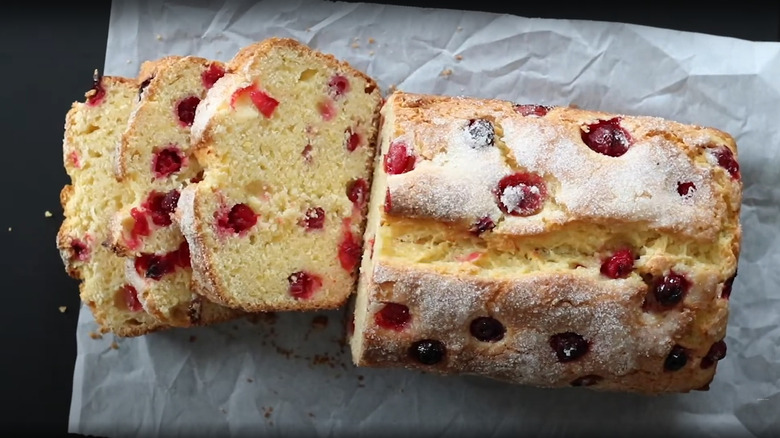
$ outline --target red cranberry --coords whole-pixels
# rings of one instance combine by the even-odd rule
[[[477,339],[484,342],[495,342],[503,339],[506,330],[503,324],[499,321],[491,317],[479,317],[472,320],[470,327],[470,333]]]
[[[489,216],[481,217],[475,224],[473,224],[469,230],[473,235],[479,235],[485,232],[492,230],[496,226],[494,222]]]
[[[151,254],[147,253],[143,253],[139,256],[135,258],[134,265],[137,273],[149,279],[155,280],[159,280],[165,275],[174,272],[176,267],[171,258],[166,255]]]
[[[714,343],[710,348],[707,353],[702,359],[700,365],[701,369],[706,369],[711,367],[718,361],[726,357],[727,348],[726,343],[722,340],[719,341]]]
[[[325,217],[325,213],[323,208],[319,207],[308,208],[302,220],[302,225],[306,230],[321,229],[324,227]]]
[[[603,377],[596,375],[590,374],[592,375],[588,375],[582,376],[572,381],[570,385],[574,387],[586,387],[595,385],[604,379]]]
[[[162,193],[153,191],[149,195],[143,205],[149,212],[149,214],[153,223],[158,226],[169,226],[172,222],[171,216],[175,211],[180,194],[175,188],[167,193]]]
[[[471,147],[477,149],[494,145],[495,132],[494,127],[491,121],[484,119],[470,119],[468,126],[468,132],[472,139]]]
[[[353,203],[356,208],[362,210],[366,203],[368,198],[368,194],[369,188],[367,183],[365,179],[360,178],[352,181],[347,185],[347,196],[349,200]]]
[[[336,109],[331,99],[326,99],[318,103],[318,109],[320,113],[323,120],[328,121],[332,120],[336,115]]]
[[[288,277],[289,287],[289,292],[291,296],[297,299],[308,299],[317,291],[322,287],[322,280],[320,276],[303,271],[299,271],[292,274]]]
[[[546,115],[551,108],[552,107],[542,105],[532,104],[514,104],[514,110],[518,113],[524,116],[532,116],[542,117]]]
[[[201,75],[203,85],[207,90],[213,87],[216,82],[226,74],[225,69],[220,65],[216,63],[212,63]]]
[[[665,360],[664,365],[664,369],[670,371],[677,371],[683,368],[687,363],[688,359],[686,349],[676,344],[672,349]]]
[[[143,310],[143,307],[137,295],[137,290],[133,286],[129,285],[124,285],[122,289],[125,304],[128,310],[135,312],[139,312]]]
[[[336,74],[330,80],[328,84],[329,89],[329,93],[334,99],[338,99],[350,90],[350,84],[349,79],[342,75]]]
[[[72,238],[70,244],[71,254],[72,252],[71,258],[80,261],[85,262],[89,260],[90,254],[90,250],[88,244],[84,241],[80,240],[76,238]]]
[[[92,92],[87,99],[86,103],[90,106],[96,106],[100,104],[104,99],[106,92],[103,86],[102,81],[103,77],[98,70],[95,70],[93,76],[93,85],[91,90]]]
[[[130,212],[131,217],[134,219],[134,223],[133,227],[131,231],[131,236],[135,239],[141,236],[146,236],[150,235],[151,231],[145,214],[141,209],[136,208],[132,208]]]
[[[384,209],[385,213],[390,213],[392,209],[392,201],[390,193],[389,188],[387,188],[386,191],[384,203]]]
[[[405,173],[414,169],[415,165],[415,156],[411,154],[406,144],[402,142],[392,142],[384,158],[384,169],[386,173],[392,175]]]
[[[361,257],[361,246],[355,239],[352,233],[346,230],[342,241],[339,245],[338,250],[338,257],[342,268],[349,272],[353,272]]]
[[[721,292],[721,298],[729,300],[732,291],[733,281],[734,283],[737,273],[736,275],[736,271],[735,274],[725,281]]]
[[[73,167],[78,168],[80,168],[80,160],[77,151],[73,150],[68,155],[68,157]]]
[[[551,336],[549,342],[557,357],[560,362],[569,362],[578,359],[586,354],[589,350],[590,342],[586,340],[579,334],[572,332],[565,332]]]
[[[684,276],[671,272],[662,278],[655,281],[653,287],[653,294],[656,301],[663,307],[671,307],[682,301],[686,292],[689,288],[690,284]]]
[[[416,341],[409,347],[409,354],[412,358],[425,365],[433,365],[442,361],[446,354],[446,348],[442,342],[435,340],[426,339],[424,340]]]
[[[152,166],[156,178],[164,178],[180,170],[184,162],[185,157],[179,148],[175,146],[170,146],[155,152],[153,157]]]
[[[310,163],[312,158],[311,159],[311,154],[312,148],[311,144],[307,144],[302,151],[301,154],[303,157],[305,162]]]
[[[731,149],[725,146],[721,146],[713,150],[713,154],[717,160],[718,164],[719,165],[728,171],[732,178],[739,180],[741,176],[740,173],[740,167]]]
[[[196,96],[191,96],[181,100],[177,105],[177,114],[181,125],[186,127],[191,126],[194,120],[197,106],[200,102],[200,98]]]
[[[588,131],[582,130],[581,135],[583,141],[588,147],[597,152],[606,155],[614,157],[618,157],[624,154],[629,148],[631,144],[631,138],[627,131],[620,126],[620,118],[617,117],[606,120],[600,120],[595,123],[587,125]]]
[[[692,196],[696,189],[695,183],[691,182],[678,182],[677,191],[679,195],[686,198]]]
[[[351,152],[358,148],[361,143],[362,139],[359,133],[354,132],[350,129],[346,131],[347,138],[346,145],[346,149]]]
[[[227,214],[222,215],[218,221],[218,226],[224,229],[228,229],[236,233],[240,233],[247,230],[256,224],[257,220],[257,216],[251,208],[246,204],[240,203],[234,205]]]
[[[270,118],[276,108],[280,103],[275,99],[259,89],[256,84],[253,84],[236,90],[231,97],[231,107],[235,109],[235,104],[238,99],[245,95],[248,95],[253,103],[260,113],[264,115],[266,118]]]
[[[630,248],[616,250],[615,253],[604,261],[601,266],[601,273],[606,276],[613,279],[624,278],[628,276],[632,272],[634,263],[634,256]]]
[[[404,329],[410,320],[411,318],[408,307],[402,304],[394,303],[385,303],[382,308],[374,314],[375,323],[382,328],[400,331]]]
[[[168,254],[173,262],[174,265],[184,268],[191,268],[191,261],[189,248],[187,240],[183,240],[178,249]]]
[[[542,209],[546,196],[546,186],[544,180],[538,175],[531,173],[516,173],[504,177],[499,182],[495,193],[499,208],[505,213],[516,216],[529,216],[537,213]]]

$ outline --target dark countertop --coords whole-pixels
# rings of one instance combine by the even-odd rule
[[[2,345],[8,346],[2,362],[6,400],[0,419],[0,431],[41,432],[45,435],[66,435],[76,350],[75,331],[79,307],[77,282],[66,276],[55,247],[55,237],[62,215],[58,193],[68,179],[62,166],[61,150],[64,116],[72,101],[81,99],[91,84],[92,71],[103,66],[111,2],[80,2],[45,9],[37,4],[5,6],[0,18],[0,52],[4,62],[0,71],[5,97],[0,121],[8,167],[2,174],[0,184],[7,196],[0,225],[0,247],[2,251],[2,277],[8,280],[3,289],[9,300],[0,310],[0,318],[4,323]],[[780,5],[767,3],[761,6],[728,3],[718,6],[640,10],[620,8],[583,9],[581,2],[568,7],[555,2],[536,2],[532,5],[517,3],[512,9],[502,1],[479,1],[465,8],[493,12],[505,12],[532,17],[584,19],[624,22],[728,36],[758,41],[780,41]],[[453,8],[452,3],[408,0],[383,2],[390,4]]]

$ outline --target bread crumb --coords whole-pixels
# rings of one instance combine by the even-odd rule
[[[96,332],[89,332],[89,335],[91,339],[96,340],[102,339],[102,335]]]
[[[369,51],[369,56],[373,56],[375,52],[372,50]]]
[[[163,38],[161,34],[156,34],[156,39],[159,41],[161,41]]]
[[[131,59],[127,59],[126,62],[127,64],[131,64],[132,62],[132,60]]]
[[[67,309],[67,307],[65,306],[59,306],[58,309],[60,313],[65,313]]]
[[[223,408],[220,408],[220,411],[224,414],[228,413],[227,412],[227,410]]]
[[[360,47],[359,43],[355,42],[351,44],[351,47],[354,48],[358,48]]]
[[[253,383],[254,381],[255,380],[251,378],[247,378],[247,382],[249,383]]]
[[[110,347],[115,350],[117,350],[119,349],[119,345],[116,341],[112,341],[112,342]]]
[[[309,27],[310,28],[306,28],[306,32],[311,32],[311,28]]]
[[[8,232],[11,232],[12,231],[12,227],[8,227]]]
[[[309,412],[308,415],[309,417],[313,418],[316,416],[311,412]]]
[[[50,211],[46,210],[44,213],[44,216],[48,218],[48,217],[52,217],[52,213]]]
[[[461,61],[463,58],[463,56],[458,54],[457,56],[456,54],[454,58],[458,61]]]
[[[440,76],[445,77],[445,78],[451,76],[453,72],[451,69],[444,69],[440,74]]]
[[[375,43],[375,39],[371,37],[368,38],[368,42],[369,44],[373,44]]]
[[[458,32],[462,31],[463,28],[460,26],[458,26],[457,29]]]

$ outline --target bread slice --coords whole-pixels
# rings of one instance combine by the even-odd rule
[[[203,180],[182,190],[176,217],[189,244],[194,274],[201,294],[227,306],[252,311],[317,309],[341,307],[354,288],[361,251],[361,243],[381,97],[376,82],[347,63],[291,39],[273,38],[244,47],[230,62],[230,72],[212,88],[198,110],[192,130],[192,141],[197,158],[204,168]]]
[[[190,152],[190,128],[198,105],[208,90],[225,73],[225,66],[220,62],[192,56],[170,56],[143,64],[140,76],[142,91],[117,146],[115,168],[116,177],[127,192],[132,194],[130,201],[122,205],[112,220],[111,244],[115,251],[125,257],[125,273],[128,280],[136,289],[140,300],[146,310],[161,321],[176,327],[209,324],[238,316],[239,312],[212,303],[192,292],[189,251],[186,242],[170,215],[174,211],[181,188],[199,175],[200,167]]]
[[[137,297],[137,292],[126,281],[124,273],[124,260],[113,253],[106,245],[109,235],[109,217],[111,212],[130,200],[131,196],[113,177],[115,146],[126,124],[138,94],[138,82],[133,79],[109,76],[99,76],[96,70],[94,88],[85,94],[85,102],[74,102],[66,115],[63,145],[64,167],[71,180],[60,193],[65,217],[57,234],[57,246],[68,274],[80,280],[80,299],[90,308],[102,332],[112,332],[120,336],[136,336],[162,329],[166,326],[142,309]]]
[[[449,374],[472,374],[541,387],[588,386],[594,389],[654,393],[706,389],[725,350],[729,293],[736,274],[741,235],[739,219],[742,189],[734,139],[720,130],[654,118],[463,97],[434,96],[395,92],[382,109],[381,154],[373,179],[364,257],[355,302],[352,356],[359,366],[396,366]]]

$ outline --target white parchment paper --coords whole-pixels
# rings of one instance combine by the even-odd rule
[[[134,77],[142,61],[170,54],[193,54],[226,61],[245,44],[271,36],[290,36],[347,60],[377,79],[385,92],[392,84],[407,91],[501,98],[525,103],[566,104],[632,114],[654,115],[725,129],[737,138],[744,181],[743,250],[732,297],[727,356],[721,363],[710,391],[654,397],[571,389],[549,390],[512,386],[474,377],[441,377],[398,369],[355,369],[346,348],[341,345],[344,311],[280,314],[275,322],[242,320],[206,328],[174,330],[133,339],[102,339],[89,338],[96,326],[88,310],[82,308],[77,333],[78,346],[69,429],[78,433],[101,436],[401,436],[431,434],[451,436],[684,436],[780,437],[780,239],[778,235],[780,180],[780,45],[622,24],[526,18],[496,14],[319,1],[113,1],[104,73]],[[317,315],[329,318],[326,327],[312,322]]]

